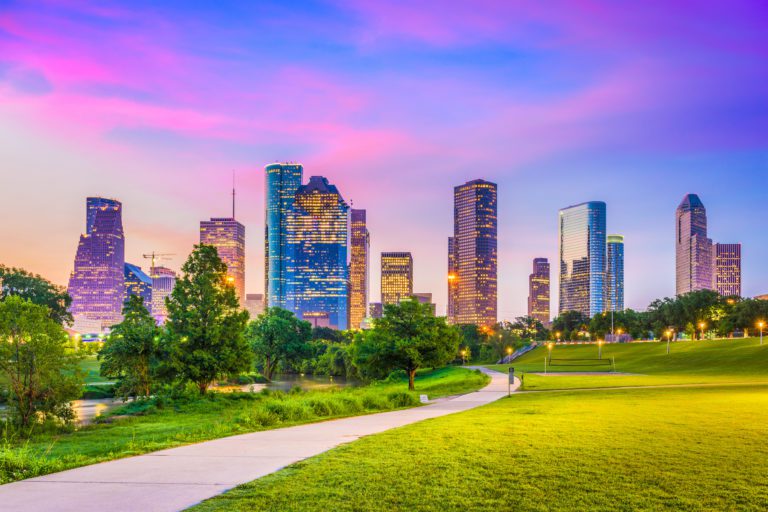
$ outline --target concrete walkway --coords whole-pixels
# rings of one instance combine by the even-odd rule
[[[477,368],[492,377],[491,383],[480,391],[410,409],[360,416],[234,436],[83,467],[0,486],[0,511],[33,512],[81,512],[96,511],[121,512],[125,511],[160,512],[179,511],[240,485],[272,473],[286,466],[365,436],[428,419],[468,410],[500,399],[507,394],[508,382],[507,375],[482,368]],[[516,390],[519,385],[517,380],[511,389]]]

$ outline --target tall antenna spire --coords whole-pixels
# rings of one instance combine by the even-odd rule
[[[233,185],[232,192],[232,218],[235,219],[235,172],[233,169],[232,174],[232,187]]]

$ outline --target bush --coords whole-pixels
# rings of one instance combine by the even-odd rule
[[[421,402],[413,395],[406,392],[401,391],[399,392],[392,392],[387,395],[387,400],[391,403],[393,408],[399,408],[417,405]]]
[[[277,400],[273,401],[267,402],[264,405],[264,409],[268,412],[274,414],[279,418],[281,422],[285,422],[298,421],[311,418],[312,416],[312,411],[303,403],[295,401],[285,400]]]

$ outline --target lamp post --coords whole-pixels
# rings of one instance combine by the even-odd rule
[[[512,361],[510,360],[512,353],[512,349],[511,347],[507,347],[506,349],[507,355],[507,362],[508,364]]]
[[[757,324],[758,327],[760,332],[760,345],[764,344],[763,343],[763,329],[765,325],[765,322],[761,320]]]
[[[598,349],[598,358],[601,359],[602,359],[602,354],[601,349],[602,351],[602,346],[603,342],[600,340],[597,341]]]
[[[706,326],[705,322],[700,322],[699,325],[701,334],[700,335],[700,340],[703,340],[704,338],[704,330]]]
[[[466,349],[462,349],[460,353],[462,357],[462,365],[465,365],[466,363]]]
[[[670,344],[672,332],[673,331],[668,329],[665,334],[666,334],[668,339],[667,344],[667,348],[666,353],[669,354],[670,352]]]
[[[553,346],[554,345],[553,343],[549,343],[548,345],[548,349],[549,353],[548,354],[549,361],[551,364],[551,358]]]
[[[556,341],[559,342],[560,342],[560,338],[561,334],[558,330],[555,334],[556,334]]]

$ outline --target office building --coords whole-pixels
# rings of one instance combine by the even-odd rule
[[[448,285],[447,292],[447,301],[446,316],[449,322],[455,323],[456,317],[456,305],[458,301],[458,269],[456,263],[456,258],[455,241],[454,237],[448,237],[448,266],[447,281]]]
[[[265,311],[264,294],[246,294],[245,308],[249,313],[251,320],[254,319]]]
[[[168,312],[166,304],[166,298],[170,296],[175,286],[177,277],[175,272],[168,268],[161,266],[156,266],[150,269],[150,274],[152,281],[152,313],[157,323],[161,325],[165,323],[168,317]]]
[[[233,217],[228,218],[212,218],[208,221],[200,221],[200,243],[213,246],[217,249],[219,257],[227,266],[227,276],[231,281],[235,289],[239,304],[244,308],[245,298],[245,227]]]
[[[129,263],[125,263],[124,267],[125,299],[126,302],[130,296],[140,296],[143,300],[143,304],[152,315],[152,280],[140,267]]]
[[[403,299],[413,296],[413,260],[410,252],[385,252],[381,254],[381,300],[382,304],[397,304]]]
[[[713,261],[715,265],[714,272],[715,284],[714,288],[721,296],[736,296],[741,297],[741,244],[737,243],[733,244],[724,244],[718,243],[714,245]]]
[[[605,311],[624,311],[624,237],[621,235],[607,235],[606,274]]]
[[[122,309],[125,296],[124,273],[125,269],[124,250],[125,242],[122,223],[122,204],[116,200],[94,197],[88,197],[86,204],[86,232],[80,238],[72,272],[69,279],[68,292],[72,299],[70,310],[74,319],[73,329],[80,333],[93,333],[102,332],[122,320]]]
[[[366,224],[366,210],[358,209],[350,209],[350,242],[349,299],[349,328],[359,330],[366,315],[368,304],[370,239]]]
[[[547,258],[535,258],[533,261],[533,270],[529,277],[528,316],[537,319],[544,325],[548,325],[550,320],[550,265]]]
[[[303,168],[301,164],[287,163],[276,163],[265,166],[265,302],[270,307],[286,307],[286,272],[288,260],[287,255],[287,221],[289,213],[292,210],[297,191],[302,183]]]
[[[347,328],[349,271],[347,260],[349,208],[336,187],[320,176],[312,176],[307,184],[298,187],[292,207],[287,214],[286,231],[285,306],[303,320],[317,319],[334,328],[343,330]]]
[[[412,297],[416,299],[420,304],[425,304],[429,305],[432,315],[435,316],[436,314],[436,305],[432,299],[432,293],[419,293],[417,292],[412,294]]]
[[[707,236],[707,221],[706,210],[702,202],[696,194],[688,194],[683,199],[676,211],[676,294],[679,295],[699,290],[713,289],[712,241]]]
[[[606,230],[606,203],[598,201],[591,201],[565,208],[559,211],[559,256],[560,260],[559,287],[559,314],[568,311],[578,311],[590,317],[603,312],[605,308]]]
[[[497,320],[497,184],[477,179],[454,188],[454,224],[453,243],[449,243],[449,265],[453,265],[454,271],[449,271],[449,290],[455,280],[456,291],[452,298],[449,293],[449,308],[452,314],[448,321],[457,324],[475,324],[481,326],[493,326]]]
[[[383,318],[383,304],[379,302],[374,302],[369,304],[369,318],[373,319]]]

